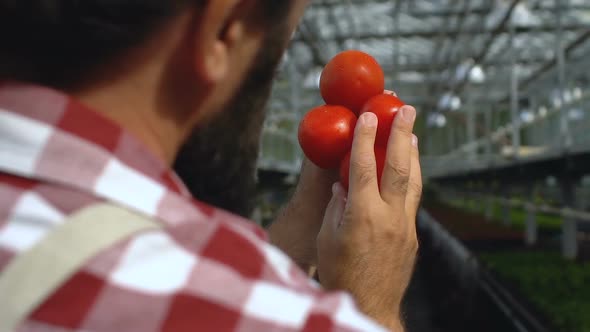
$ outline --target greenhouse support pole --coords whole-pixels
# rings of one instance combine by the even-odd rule
[[[491,222],[494,218],[494,212],[496,204],[495,197],[496,190],[495,186],[494,179],[490,179],[487,183],[489,189],[489,193],[486,197],[486,205],[484,215],[486,220]]]
[[[485,217],[485,218],[487,221],[491,221],[493,218],[495,204],[494,203],[494,198],[492,194],[491,194],[486,197]]]
[[[539,144],[540,140],[538,139],[539,137],[539,133],[541,133],[541,129],[540,131],[539,128],[537,128],[533,130],[529,130],[529,133],[527,137],[528,141],[530,145],[535,145]],[[531,96],[530,93],[528,97],[529,103],[529,109],[534,113],[532,114],[537,114],[539,108],[539,104],[536,96]]]
[[[300,123],[303,117],[303,112],[301,102],[302,98],[301,77],[297,69],[296,60],[293,54],[295,52],[290,52],[288,55],[290,56],[289,67],[288,71],[290,87],[290,98],[289,103],[294,114],[296,114],[296,123]],[[301,153],[299,147],[295,144],[291,147],[289,159],[292,164],[291,169],[295,172],[300,169],[300,165],[302,161]],[[297,137],[298,133],[298,126],[293,126],[293,132],[291,133],[292,137]]]
[[[535,200],[535,195],[536,193],[534,184],[531,184],[530,188],[528,188],[529,203],[525,207],[526,211],[525,230],[525,244],[530,247],[534,246],[537,242],[538,238],[538,228],[536,215]]]
[[[588,211],[588,210],[590,207],[590,189],[587,189],[589,188],[585,186],[584,189],[584,193],[580,202],[581,209],[584,211]]]
[[[565,151],[569,150],[572,144],[572,139],[569,126],[568,112],[569,108],[565,107],[565,100],[564,95],[566,87],[566,49],[564,41],[563,20],[563,11],[568,4],[568,0],[555,0],[555,8],[556,6],[555,14],[557,29],[555,34],[556,40],[557,77],[558,95],[561,104],[560,117],[560,140],[562,149]]]
[[[567,216],[563,216],[562,227],[562,254],[564,258],[571,260],[576,259],[578,253],[577,232],[577,221],[574,217],[565,215]],[[576,197],[575,193],[576,181],[567,175],[560,179],[563,202],[563,206],[567,208],[572,208],[576,206]]]
[[[428,134],[424,136],[426,149],[424,151],[426,155],[435,155],[438,153],[435,149],[433,136],[438,134],[438,130],[432,130],[432,128]]]
[[[447,120],[447,124],[445,128],[443,129],[445,130],[447,134],[448,144],[448,149],[445,153],[451,153],[455,148],[455,135],[455,131],[453,127],[454,125],[454,121],[452,121],[452,117],[448,115]]]
[[[467,113],[467,144],[474,143],[476,139],[476,125],[475,121],[476,121],[475,107],[474,102],[473,104],[469,98],[467,104],[465,108]],[[476,159],[477,155],[477,149],[469,149],[468,154],[468,159]]]
[[[506,199],[502,203],[502,221],[504,225],[510,225],[511,223],[511,207],[510,202],[512,190],[507,183],[503,190],[502,191],[502,197]]]
[[[510,56],[511,60],[511,73],[510,96],[510,104],[512,124],[512,145],[513,155],[515,159],[518,159],[520,154],[521,139],[520,134],[519,94],[519,66],[517,63],[517,48],[515,36],[515,26],[514,22],[510,22],[510,34],[512,49]]]
[[[393,26],[393,46],[393,54],[392,52],[393,57],[392,61],[394,65],[394,70],[390,73],[395,82],[397,79],[398,70],[396,69],[400,67],[401,47],[401,41],[399,36],[399,32],[401,29],[401,6],[404,1],[400,0],[397,0],[392,8],[393,12],[392,14]]]
[[[493,162],[492,149],[492,115],[493,107],[490,103],[490,105],[484,106],[485,112],[485,133],[486,137],[485,150],[485,157],[490,167]]]

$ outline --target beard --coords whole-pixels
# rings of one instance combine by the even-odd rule
[[[204,126],[197,129],[181,149],[174,166],[175,170],[196,199],[203,202],[245,217],[251,216],[255,205],[257,161],[259,153],[260,138],[265,117],[266,104],[270,96],[274,75],[282,56],[286,42],[290,36],[285,26],[283,29],[276,29],[266,37],[262,47],[248,73],[244,82],[222,112],[214,119]]]

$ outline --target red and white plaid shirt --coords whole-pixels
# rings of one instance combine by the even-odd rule
[[[194,200],[169,167],[153,155],[134,137],[110,121],[65,95],[42,87],[11,83],[0,84],[0,273],[12,259],[33,246],[72,213],[94,203],[108,201],[156,218],[164,225],[164,230],[141,233],[114,245],[92,259],[31,314],[17,331],[135,331],[139,332],[162,331],[180,332],[185,331],[379,331],[383,329],[357,311],[350,296],[340,293],[325,293],[280,251],[267,243],[264,231],[252,223]]]

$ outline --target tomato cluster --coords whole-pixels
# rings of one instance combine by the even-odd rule
[[[317,107],[308,112],[299,126],[299,142],[307,158],[319,167],[325,169],[340,169],[341,184],[348,190],[350,159],[350,155],[356,123],[359,116],[367,111],[376,114],[378,121],[377,135],[375,143],[375,151],[378,168],[378,176],[380,180],[383,169],[386,148],[392,125],[399,110],[405,103],[391,94],[384,93],[385,80],[383,71],[375,59],[369,55],[359,51],[352,50],[340,53],[327,64],[322,73],[320,81],[320,90],[326,105]]]

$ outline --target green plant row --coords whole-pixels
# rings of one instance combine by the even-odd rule
[[[514,283],[522,292],[538,309],[547,314],[549,318],[561,331],[574,332],[590,332],[590,264],[579,264],[562,259],[558,253],[548,252],[518,252],[510,251],[506,252],[483,253],[479,255],[482,261],[502,277]]]
[[[559,231],[561,228],[562,221],[560,217],[542,214],[537,214],[536,219],[539,230],[555,231]],[[449,202],[453,207],[467,210],[474,213],[484,214],[484,206],[480,200],[471,199],[469,200],[453,200]],[[521,208],[510,208],[510,223],[512,227],[524,231],[527,212]],[[493,207],[493,220],[498,221],[503,220],[503,214],[502,207],[496,202]]]

